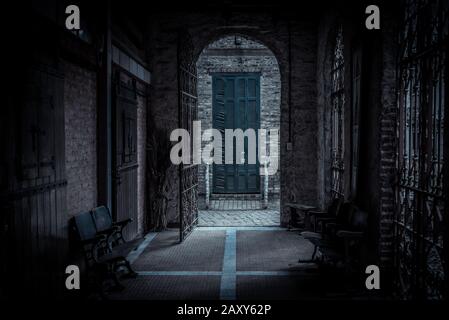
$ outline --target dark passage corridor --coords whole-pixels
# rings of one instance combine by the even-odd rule
[[[2,70],[5,80],[0,122],[0,300],[35,299],[74,301],[107,300],[295,300],[444,301],[448,297],[449,175],[449,109],[449,0],[308,1],[296,6],[286,1],[188,1],[180,4],[143,1],[35,1],[19,2],[5,18],[9,24],[4,40],[6,56]]]

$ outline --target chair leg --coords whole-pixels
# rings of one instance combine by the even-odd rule
[[[349,245],[349,240],[346,240],[344,243],[344,259],[343,259],[345,267],[345,273],[347,276],[350,272],[350,254],[349,249],[350,243]]]
[[[302,260],[301,257],[298,261],[298,263],[311,263],[316,262],[316,255],[318,248],[318,246],[316,245],[314,245],[314,250],[312,254],[311,259]]]
[[[312,260],[316,261],[315,260],[315,259],[318,247],[316,244],[314,247],[314,250],[312,256]]]
[[[113,272],[109,274],[109,279],[110,277],[113,281],[115,285],[114,288],[114,290],[121,291],[125,288],[120,282],[120,281],[116,273],[114,272]]]
[[[129,272],[127,275],[127,276],[132,278],[136,278],[138,274],[133,270],[131,266],[129,261],[127,260],[125,260],[125,265],[127,268]]]
[[[109,291],[121,291],[125,289],[125,286],[121,284],[117,273],[118,263],[116,262],[112,262],[107,265],[107,270],[103,278],[105,280],[112,280],[113,284],[113,288],[109,288]]]
[[[88,293],[91,294],[97,294],[101,300],[108,300],[107,296],[104,291],[103,284],[104,279],[103,275],[99,273],[90,272],[87,276],[88,280]]]

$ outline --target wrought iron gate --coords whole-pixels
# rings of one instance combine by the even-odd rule
[[[334,50],[332,62],[331,79],[332,83],[331,100],[331,132],[332,142],[331,175],[331,192],[333,198],[344,196],[344,173],[345,169],[344,162],[344,115],[345,97],[344,78],[345,68],[342,26],[340,25],[336,34]]]
[[[448,2],[440,0],[406,0],[404,8],[404,17],[400,35],[400,52],[398,64],[398,106],[399,110],[398,135],[398,162],[399,174],[396,195],[397,210],[395,219],[396,245],[395,263],[397,275],[397,283],[401,296],[406,299],[416,298],[439,299],[444,296],[443,290],[445,278],[445,260],[443,250],[443,240],[444,232],[443,219],[447,196],[443,191],[443,124],[448,102],[447,97],[447,60],[448,20]]]
[[[196,62],[193,45],[190,35],[185,30],[178,33],[178,71],[179,127],[188,131],[192,138],[193,126],[193,121],[197,119],[197,79]],[[179,197],[180,241],[182,242],[191,232],[198,222],[198,208],[197,204],[198,198],[198,165],[192,163],[190,164],[180,164],[179,173],[180,185]],[[194,155],[192,146],[188,146],[191,150],[190,155]]]

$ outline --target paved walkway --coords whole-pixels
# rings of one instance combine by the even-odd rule
[[[138,273],[137,279],[127,279],[122,281],[125,287],[123,291],[109,294],[111,299],[152,299],[211,300],[260,299],[268,298],[279,299],[296,297],[307,282],[307,289],[302,294],[314,289],[310,282],[312,278],[317,279],[316,268],[313,264],[297,264],[297,258],[311,255],[312,245],[297,234],[275,227],[239,227],[235,228],[223,227],[198,227],[182,244],[178,240],[178,231],[168,231],[156,234],[150,234],[132,257],[134,270]],[[299,280],[303,285],[297,286]]]
[[[313,264],[298,264],[296,260],[310,258],[313,248],[312,244],[294,232],[289,232],[278,227],[197,227],[183,243],[179,243],[178,230],[149,234],[137,249],[129,255],[138,276],[134,279],[123,279],[124,291],[109,294],[109,299],[163,300],[167,299],[192,300],[289,299],[320,299],[349,297],[343,277],[339,274],[324,274]],[[365,285],[362,281],[359,286]]]
[[[211,200],[209,206],[209,210],[263,210],[265,205],[264,200],[250,200],[228,199],[221,199],[219,200]],[[279,200],[273,200],[268,202],[268,209],[274,210],[279,208]]]
[[[199,226],[209,227],[218,226],[280,226],[279,200],[274,200],[270,202],[268,208],[263,208],[263,201],[257,200],[219,199],[221,200],[212,200],[210,203],[210,208],[207,210],[199,210]]]
[[[206,226],[210,227],[215,226],[279,226],[280,222],[280,217],[279,210],[209,210],[199,211],[199,226]]]

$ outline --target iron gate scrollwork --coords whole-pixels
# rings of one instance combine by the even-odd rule
[[[331,189],[332,197],[335,198],[343,196],[344,192],[344,183],[343,179],[345,167],[344,166],[344,114],[345,96],[344,79],[345,67],[343,37],[342,25],[339,25],[336,36],[332,61],[331,80],[332,84],[331,99],[331,125],[332,147],[331,170]]]
[[[440,299],[444,297],[445,263],[443,248],[443,238],[444,234],[443,219],[447,196],[443,191],[443,164],[443,144],[445,105],[447,110],[447,64],[448,17],[448,2],[440,0],[407,0],[404,4],[404,14],[400,34],[400,48],[398,66],[398,151],[398,181],[396,191],[395,242],[396,246],[395,255],[396,278],[401,297],[407,299],[415,298]]]
[[[197,105],[197,77],[196,62],[192,40],[188,32],[181,30],[178,34],[178,88],[179,110],[179,126],[189,132],[192,138],[193,126],[193,121],[197,119],[198,108]],[[197,224],[198,220],[198,164],[185,164],[182,163],[179,168],[180,184],[180,200],[179,204],[180,208],[180,241],[183,241],[191,232]],[[191,149],[190,155],[193,155],[192,143],[190,146],[184,146]]]

